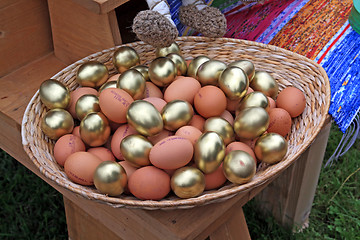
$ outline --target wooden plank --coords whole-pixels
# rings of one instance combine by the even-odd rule
[[[0,112],[13,119],[16,123],[20,124],[26,107],[33,95],[38,90],[41,83],[54,75],[66,66],[65,64],[55,57],[53,53],[50,53],[45,56],[34,61],[1,78],[0,79],[1,88],[0,89]]]
[[[129,1],[130,0],[72,0],[77,3],[83,7],[95,13],[100,14],[104,14],[109,12],[113,10],[123,4]]]
[[[225,223],[222,225],[214,232],[209,236],[210,240],[225,240],[223,239],[232,240],[250,240],[251,238],[248,229],[246,221],[242,208],[238,208],[233,214],[231,218]]]
[[[308,226],[308,219],[310,214],[319,176],[331,126],[331,122],[329,120],[323,128],[315,140],[307,150],[287,169],[266,188],[261,193],[255,197],[260,209],[266,214],[271,213],[280,224],[292,228],[294,231],[299,230]]]
[[[51,52],[53,48],[52,45],[51,29],[47,3],[45,0],[7,0],[5,1],[0,1],[0,67],[0,77],[3,77],[16,69],[42,56]]]
[[[91,217],[87,213],[64,196],[64,204],[66,215],[68,235],[70,239],[79,240],[83,239],[86,240],[111,239],[112,240],[121,240],[121,238],[117,236],[108,228]]]
[[[119,27],[115,10],[113,10],[108,13],[110,27],[112,34],[114,42],[115,45],[119,45],[122,44],[122,40]]]
[[[64,0],[60,1],[54,0],[48,0],[49,10],[50,14],[55,56],[62,60],[65,63],[70,64],[91,54],[114,46],[118,42],[119,36],[114,39],[113,34],[117,34],[112,28],[108,14],[96,14],[84,8],[71,0]]]

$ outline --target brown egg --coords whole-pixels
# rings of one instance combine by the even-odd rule
[[[76,126],[76,128],[75,126],[72,132],[72,134],[79,137],[80,138],[81,138],[80,133],[80,126]]]
[[[191,141],[192,144],[194,145],[200,136],[201,136],[202,132],[197,128],[193,126],[183,126],[177,130],[175,134],[176,136],[180,136],[185,138]]]
[[[190,162],[193,156],[193,144],[188,139],[178,136],[171,136],[166,138],[154,145],[150,151],[149,158],[151,163],[155,166],[162,169],[176,169],[184,166]]]
[[[241,100],[242,99],[238,100],[231,100],[227,98],[227,105],[226,110],[227,110],[232,113],[235,113],[236,110]],[[254,91],[250,86],[247,91],[246,95],[252,92],[254,92]]]
[[[163,99],[163,94],[159,87],[154,84],[155,83],[150,82],[146,82],[145,90],[144,94],[144,98],[153,97],[155,97]]]
[[[135,167],[128,162],[126,161],[120,161],[119,164],[124,168],[127,175],[128,180],[130,177],[138,168]]]
[[[160,141],[170,136],[173,136],[174,134],[173,132],[165,129],[164,128],[161,132],[153,136],[149,136],[148,138],[153,145],[154,145]]]
[[[128,124],[124,124],[117,129],[113,135],[111,142],[111,150],[114,155],[117,159],[122,160],[124,159],[121,153],[120,148],[121,141],[127,136],[135,134],[138,134],[136,130],[129,125]]]
[[[160,98],[156,97],[149,97],[142,99],[153,104],[157,110],[161,113],[162,110],[167,103],[166,101]]]
[[[107,82],[113,81],[117,81],[119,76],[120,76],[120,74],[116,74],[108,78]]]
[[[269,118],[270,118],[269,122],[269,126],[267,130],[270,134],[270,132],[277,133],[284,137],[290,132],[292,124],[292,120],[290,114],[285,110],[281,108],[274,108],[269,110]]]
[[[112,152],[108,149],[104,147],[97,147],[93,148],[90,148],[86,151],[95,155],[101,159],[103,161],[115,161],[115,158]]]
[[[99,103],[101,110],[108,119],[114,122],[119,123],[123,123],[127,122],[126,117],[126,113],[129,106],[134,100],[133,99],[128,93],[121,89],[115,88],[110,88],[102,91],[99,97]]]
[[[205,178],[205,190],[217,189],[218,188],[222,186],[227,180],[223,172],[223,164],[221,164],[218,168],[218,169],[213,172],[208,174],[204,174]]]
[[[219,116],[222,118],[226,120],[231,124],[229,125],[233,125],[234,121],[234,118],[232,114],[227,110],[226,110]]]
[[[193,126],[197,128],[202,132],[203,132],[204,128],[205,121],[206,121],[202,116],[198,115],[195,114],[191,120],[188,124],[189,126]]]
[[[217,116],[219,116],[223,113],[226,108],[227,103],[226,101],[226,97],[222,90],[220,88],[213,86],[209,85],[201,88],[196,94],[194,100],[194,106],[197,112],[202,116],[206,118]]]
[[[64,167],[65,172],[68,178],[74,182],[83,185],[87,185],[89,186],[94,184],[93,180],[93,176],[95,171],[97,167],[102,161],[96,156],[90,153],[86,152],[75,152],[68,157],[65,162]]]
[[[110,121],[109,120],[109,125],[111,129],[112,134],[113,133],[122,125],[124,124],[122,123],[117,123]]]
[[[58,139],[55,144],[54,147],[54,157],[57,162],[60,166],[64,166],[64,164],[67,158],[72,154],[76,152],[83,151],[85,151],[85,145],[79,136],[78,136],[71,134],[66,134]]]
[[[170,176],[164,171],[153,166],[147,166],[138,169],[132,174],[128,181],[128,187],[131,193],[136,197],[142,200],[159,200],[165,197],[170,191]]]
[[[175,100],[183,100],[188,102],[193,105],[194,98],[196,93],[200,90],[201,86],[199,82],[194,78],[190,77],[178,76],[166,89],[164,94],[164,98],[166,102],[169,102]]]
[[[250,146],[242,142],[231,142],[226,148],[226,154],[227,154],[232,151],[239,150],[245,151],[246,152],[251,155],[254,159],[255,160],[257,159],[254,152]],[[256,142],[255,140],[254,144],[255,146],[255,142]]]
[[[276,108],[276,103],[274,99],[270,97],[267,97],[269,102],[269,109]]]
[[[282,108],[286,110],[290,115],[293,118],[299,116],[304,110],[306,106],[306,101],[304,93],[300,90],[294,87],[287,87],[281,91],[277,97],[276,101],[276,105],[278,108]]]
[[[98,96],[98,92],[96,89],[89,87],[80,87],[71,92],[70,93],[70,102],[68,108],[67,108],[70,113],[73,117],[73,118],[77,118],[75,108],[77,100],[82,96],[86,94],[92,94]]]

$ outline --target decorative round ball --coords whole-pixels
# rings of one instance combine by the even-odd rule
[[[249,139],[253,139],[259,136],[264,133],[267,129],[269,125],[269,116],[267,112],[264,108],[258,107],[254,107],[250,108],[247,108],[241,111],[236,117],[234,123],[234,130],[236,135],[240,138]]]
[[[149,81],[150,80],[149,77],[148,71],[149,67],[144,65],[138,65],[133,67],[130,69],[134,69],[140,72],[143,76],[145,80],[145,81]]]
[[[88,145],[92,147],[95,147],[100,146],[106,143],[110,135],[111,131],[108,120],[102,113],[98,112],[94,112],[86,115],[83,119],[80,124],[80,135],[82,140]]]
[[[268,133],[258,138],[258,139],[255,144],[254,152],[255,152],[257,158],[261,161],[270,164],[274,164],[282,160],[286,154],[287,152],[288,144],[286,140],[280,135],[276,133]]]
[[[215,132],[219,134],[222,138],[224,142],[225,145],[227,145],[233,141],[235,140],[235,136],[233,128],[228,121],[220,117],[210,117],[212,118],[208,118],[205,122],[204,128],[204,132]]]
[[[237,67],[233,66],[234,67],[229,67],[224,70],[221,74],[218,81],[219,85],[219,86],[223,91],[229,100],[239,100],[243,98],[246,94],[249,86],[249,81],[247,76],[243,70]]]
[[[208,85],[212,85],[217,86],[218,84],[219,77],[224,70],[226,69],[226,64],[220,61],[216,60],[209,60],[200,65],[197,71],[197,78],[199,82],[200,82],[202,86]]]
[[[253,80],[251,81],[250,86],[254,91],[259,91],[272,98],[275,99],[278,94],[279,88],[279,87],[275,79],[267,72],[261,71],[256,71]]]
[[[122,73],[127,70],[136,65],[140,64],[140,58],[138,54],[135,49],[132,48],[127,46],[121,46],[114,52],[113,59],[113,63],[118,72]]]
[[[195,57],[190,63],[187,69],[187,76],[192,77],[196,79],[197,79],[197,72],[199,67],[204,63],[210,60],[210,58],[206,56],[202,55]]]
[[[237,184],[243,184],[248,182],[252,179],[256,172],[256,162],[251,155],[244,151],[238,150],[234,150],[236,151],[232,151],[228,154],[226,156],[223,163],[223,171],[226,178],[231,182]]]
[[[41,102],[48,108],[51,109],[58,108],[65,109],[69,106],[70,102],[70,92],[68,88],[62,83],[59,81],[53,79],[49,79],[45,81],[40,85],[39,93]]]
[[[52,109],[46,113],[42,119],[41,124],[41,128],[44,134],[51,139],[56,140],[62,136],[71,133],[74,127],[74,121],[71,115],[68,111],[61,109]]]
[[[198,169],[194,167],[184,167],[175,171],[171,178],[171,188],[176,195],[181,198],[190,198],[198,196],[204,191],[205,187],[205,178],[203,173]]]
[[[169,85],[174,80],[177,75],[177,69],[174,63],[171,59],[164,57],[160,57],[155,59],[150,63],[149,68],[149,77],[152,82],[156,85],[162,87]]]
[[[171,53],[165,56],[170,59],[174,62],[174,63],[176,67],[177,71],[177,75],[182,76],[180,75],[185,75],[187,71],[187,65],[185,59],[180,55],[176,53]]]
[[[149,155],[151,150],[153,146],[151,142],[146,138],[142,135],[134,134],[135,135],[130,135],[126,137],[121,141],[120,146],[120,150],[122,155],[125,160],[131,164],[136,167],[140,167],[150,165]]]
[[[187,125],[192,118],[194,113],[192,106],[186,101],[180,100],[174,100],[166,104],[162,110],[162,117],[164,125],[164,128],[171,131],[175,131],[181,127]]]
[[[99,88],[99,93],[100,93],[104,90],[110,88],[117,88],[117,81],[109,81],[105,83]]]
[[[223,140],[220,135],[215,132],[207,132],[202,134],[197,141],[194,146],[194,160],[197,167],[203,172],[207,174],[214,172],[220,165],[225,155],[225,145]]]
[[[261,92],[256,91],[248,94],[241,100],[237,107],[236,111],[236,115],[241,111],[246,108],[257,107],[261,107],[265,109],[267,112],[270,107],[269,102],[269,101],[266,95]]]
[[[236,61],[229,64],[228,67],[235,66],[240,68],[245,72],[248,77],[250,83],[253,79],[255,74],[255,67],[253,63],[251,61],[247,60],[238,60],[240,61]]]
[[[119,76],[116,87],[122,89],[125,91],[135,100],[141,99],[144,95],[145,87],[145,80],[143,76],[140,72],[135,69],[130,69],[125,71]]]
[[[90,61],[81,65],[77,71],[76,80],[81,86],[86,87],[90,87],[97,88],[107,81],[109,75],[107,67],[102,63],[97,61]]]
[[[94,184],[97,189],[102,193],[111,196],[117,196],[123,193],[125,188],[127,184],[127,176],[125,171],[123,167],[119,163],[111,161],[105,161],[98,165],[95,171],[94,176]]]
[[[171,53],[175,53],[181,55],[181,51],[179,45],[175,42],[174,42],[169,46],[167,47],[157,48],[155,53],[156,55],[156,57],[164,57]]]
[[[126,116],[129,125],[133,127],[141,134],[147,136],[151,136],[155,135],[159,133],[163,130],[163,122],[162,117],[158,110],[150,103],[146,101],[142,100],[135,100],[129,107]]]
[[[88,113],[95,112],[100,112],[101,108],[100,110],[99,100],[97,96],[90,94],[86,94],[82,96],[81,96],[76,103],[75,107],[75,111],[78,119],[81,121]]]

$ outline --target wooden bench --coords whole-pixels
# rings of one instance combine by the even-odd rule
[[[123,21],[122,16],[127,16],[127,21],[131,23],[129,8],[134,13],[143,9],[145,4],[137,0],[131,1],[132,5],[126,7],[130,2],[123,0],[6,0],[0,2],[0,67],[0,147],[57,190],[63,195],[68,227],[69,239],[204,239],[208,236],[212,239],[250,239],[250,237],[242,210],[242,206],[256,195],[264,211],[271,211],[281,224],[292,226],[303,226],[307,222],[315,192],[321,165],[324,154],[331,125],[329,120],[315,141],[299,160],[265,188],[269,183],[221,203],[212,204],[185,210],[164,211],[160,210],[152,211],[136,209],[115,209],[107,205],[85,199],[58,185],[41,174],[22,149],[20,127],[23,114],[28,103],[42,82],[73,62],[95,52],[121,44],[123,39],[132,40],[130,29]]]

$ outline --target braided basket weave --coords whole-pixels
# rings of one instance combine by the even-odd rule
[[[202,37],[180,37],[176,41],[179,45],[183,55],[186,60],[202,55],[228,63],[236,60],[247,59],[254,63],[256,70],[267,71],[278,81],[280,89],[289,86],[293,86],[303,91],[306,98],[306,107],[302,115],[294,119],[291,132],[288,141],[289,145],[287,154],[283,160],[277,164],[259,166],[256,174],[250,182],[242,185],[236,185],[229,183],[217,190],[206,191],[200,196],[189,199],[181,199],[172,194],[161,201],[141,200],[124,194],[119,197],[110,197],[100,193],[93,187],[82,186],[72,182],[68,179],[62,167],[57,164],[53,156],[54,141],[48,139],[42,132],[40,128],[40,122],[47,110],[40,100],[39,91],[35,94],[28,105],[24,114],[22,125],[22,140],[25,151],[33,162],[44,175],[64,187],[87,198],[102,202],[115,207],[122,207],[152,209],[170,209],[187,208],[225,200],[258,187],[273,179],[295,161],[311,144],[321,129],[326,119],[330,103],[330,87],[327,75],[323,68],[305,57],[277,47],[249,41],[223,38],[213,39]],[[100,61],[108,67],[110,76],[117,73],[112,63],[112,56],[117,46],[91,55],[67,67],[51,78],[62,82],[72,90],[79,87],[75,80],[78,67],[85,62],[92,60]],[[141,64],[149,64],[155,57],[155,49],[142,42],[136,42],[126,45],[134,48],[140,56]]]

